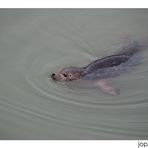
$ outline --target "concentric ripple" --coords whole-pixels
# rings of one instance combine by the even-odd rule
[[[52,51],[46,49],[39,52],[30,54],[27,58],[28,59],[24,65],[24,70],[22,74],[28,86],[28,89],[32,90],[32,93],[38,97],[41,97],[41,99],[46,100],[47,104],[51,102],[55,102],[55,109],[57,104],[58,115],[54,110],[51,110],[51,113],[46,113],[46,111],[35,111],[41,119],[45,119],[50,122],[54,122],[61,126],[64,125],[69,126],[75,128],[80,128],[87,131],[88,130],[92,131],[94,135],[95,134],[99,133],[115,135],[120,135],[120,134],[124,137],[134,138],[134,135],[140,135],[144,137],[147,135],[146,132],[142,132],[139,130],[136,131],[132,126],[133,123],[137,127],[142,124],[144,129],[147,124],[147,120],[144,119],[145,116],[137,118],[139,119],[128,119],[132,113],[132,109],[137,112],[135,109],[135,107],[140,109],[141,107],[146,105],[148,102],[147,94],[143,88],[143,84],[145,80],[145,73],[142,68],[142,64],[135,67],[128,72],[123,74],[119,77],[115,78],[111,80],[112,84],[121,89],[121,95],[116,97],[107,95],[100,92],[98,88],[93,88],[90,83],[75,82],[73,83],[59,83],[55,82],[50,78],[50,74],[55,71],[64,66],[68,66],[77,65],[81,66],[81,62],[84,64],[92,60],[87,57],[93,57],[93,54],[88,56],[88,53],[80,55],[81,49],[78,56],[78,51],[73,52],[73,56],[69,54],[68,57],[63,56],[57,60],[54,60],[54,56],[59,56],[57,52],[53,54],[50,59],[50,52]],[[79,119],[79,117],[74,117],[76,115],[69,113],[72,117],[64,117],[59,114],[68,114],[67,112],[59,113],[60,109],[58,108],[59,104],[64,106],[64,108],[71,108],[75,112],[80,110],[82,112],[91,112],[99,113],[99,123],[95,124],[89,121],[82,124]],[[128,126],[131,127],[130,132],[125,130]],[[113,126],[115,120],[119,125]],[[125,115],[129,113],[127,120]],[[122,119],[119,117],[122,113],[123,115]],[[143,122],[137,122],[141,118]],[[106,120],[109,124],[104,123]],[[77,57],[76,61],[73,57]],[[87,55],[86,57],[83,55]],[[71,111],[68,109],[70,113]],[[119,110],[119,114],[117,113]]]
[[[55,61],[56,60],[50,58],[50,50],[45,49],[47,50],[40,52],[34,56],[30,55],[30,60],[27,60],[26,66],[24,70],[25,70],[23,74],[28,84],[33,88],[41,95],[48,99],[53,99],[53,100],[62,102],[67,103],[73,105],[73,104],[85,107],[107,107],[112,106],[116,107],[120,106],[120,107],[124,106],[140,104],[147,103],[148,101],[146,95],[141,100],[140,96],[144,94],[143,93],[142,89],[137,91],[135,92],[137,93],[131,91],[129,94],[123,93],[122,92],[122,87],[121,90],[121,96],[115,97],[105,95],[100,92],[98,88],[89,88],[90,83],[76,82],[72,83],[70,82],[66,82],[68,83],[62,82],[58,83],[53,81],[50,77],[50,74],[55,71],[62,67],[67,66],[77,65],[82,66],[81,62],[81,60],[83,64],[86,60],[86,64],[91,60],[84,56],[84,55],[88,55],[88,54],[77,55],[77,51],[75,52],[73,57],[80,57],[75,62],[75,58],[70,57],[71,56],[69,53],[69,57],[65,57],[64,56]],[[128,87],[128,78],[126,77],[129,77],[134,81],[144,81],[144,73],[142,79],[139,75],[140,72],[137,70],[138,69],[142,70],[140,69],[140,65],[138,65],[136,70],[136,67],[132,68],[129,73],[123,74],[122,73],[121,77],[117,77],[114,81],[112,80],[113,85],[117,85],[118,81],[121,85],[121,86],[118,84],[119,89],[122,86],[124,82],[125,87]],[[130,101],[129,97],[134,97],[135,95],[140,97],[137,99],[131,99]],[[93,55],[90,55],[87,57],[93,57]],[[123,88],[123,91],[126,91],[126,88]],[[67,61],[69,61],[69,64],[67,64]],[[61,56],[57,54],[56,56]],[[53,56],[54,58],[54,53]],[[136,80],[135,79],[137,76]]]

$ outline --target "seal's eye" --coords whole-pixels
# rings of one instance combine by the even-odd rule
[[[68,78],[73,78],[73,76],[70,72],[68,76],[70,77]]]
[[[65,77],[67,77],[67,75],[65,74],[62,75]]]

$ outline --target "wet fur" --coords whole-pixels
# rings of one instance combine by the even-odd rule
[[[128,62],[133,56],[144,48],[144,46],[142,46],[136,42],[134,40],[134,42],[124,47],[118,51],[114,54],[103,58],[99,59],[96,60],[84,67],[74,67],[64,68],[58,72],[51,75],[51,78],[57,81],[71,81],[76,80],[81,78],[86,80],[99,79],[109,78],[110,77],[119,75],[121,71],[122,71],[128,68],[129,65],[132,66],[132,64],[128,64]],[[133,64],[134,66],[134,63]]]

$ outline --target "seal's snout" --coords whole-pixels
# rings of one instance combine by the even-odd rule
[[[51,75],[51,78],[54,80],[56,80],[55,76],[57,75],[54,73]]]
[[[81,77],[81,73],[85,70],[84,69],[77,67],[69,67],[71,68],[66,68],[61,70],[56,73],[52,73],[50,76],[53,80],[62,82],[63,81],[70,81],[79,79]]]
[[[50,78],[51,77],[54,81],[66,81],[67,79],[67,77],[66,77],[62,74],[59,72],[60,73],[55,73],[51,74]]]
[[[57,74],[54,73],[50,76],[53,77]]]

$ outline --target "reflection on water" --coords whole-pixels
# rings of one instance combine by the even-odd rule
[[[121,43],[123,38],[129,35],[136,40],[143,38],[148,35],[147,27],[148,25],[148,9],[142,10],[138,9],[132,10],[106,10],[108,9],[96,10],[45,10],[10,10],[0,10],[0,33],[0,85],[0,139],[148,139],[148,103],[147,90],[148,84],[147,73],[148,71],[147,48],[144,52],[144,57],[141,64],[134,67],[129,72],[111,80],[113,85],[120,88],[121,92],[121,96],[109,96],[100,92],[99,89],[91,87],[89,83],[56,83],[49,78],[50,74],[62,67],[73,66],[81,66],[86,65],[95,59],[111,54],[121,47]]]

